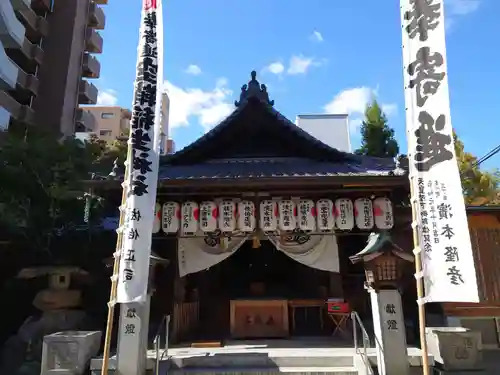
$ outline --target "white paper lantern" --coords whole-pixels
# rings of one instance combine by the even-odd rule
[[[383,230],[392,229],[394,225],[393,208],[390,199],[383,197],[378,197],[373,202],[373,209],[375,224],[378,228]]]
[[[265,200],[260,203],[260,227],[263,231],[268,232],[277,230],[277,202],[270,200]]]
[[[365,198],[357,198],[354,203],[356,222],[356,226],[360,229],[365,230],[369,230],[373,228],[374,224],[373,211],[373,207],[371,199]]]
[[[282,200],[278,202],[279,229],[283,231],[291,231],[295,230],[297,226],[296,217],[296,204],[291,200]]]
[[[199,205],[195,202],[184,202],[182,205],[181,219],[182,229],[182,234],[195,234],[198,230],[199,224],[198,226],[199,214]]]
[[[238,203],[238,210],[237,226],[240,231],[247,233],[253,232],[255,228],[256,221],[255,212],[255,204],[251,201],[242,201]]]
[[[153,227],[152,233],[154,234],[159,232],[161,228],[162,207],[161,205],[162,204],[156,203],[155,206],[154,218]]]
[[[298,204],[297,216],[298,226],[300,230],[305,231],[312,231],[316,230],[316,215],[317,211],[313,200],[300,200]]]
[[[236,205],[234,201],[229,200],[225,200],[220,203],[219,208],[219,229],[223,232],[234,232],[236,228]]]
[[[214,232],[217,228],[217,224],[218,210],[217,206],[215,202],[209,201],[205,201],[200,204],[199,210],[200,214],[199,225],[200,229],[204,232]]]
[[[353,229],[354,225],[354,211],[353,204],[351,200],[346,198],[340,198],[335,201],[335,207],[336,223],[337,227],[341,230],[349,230]]]
[[[318,230],[323,231],[332,231],[335,227],[335,207],[333,201],[329,199],[321,199],[316,202],[317,226]]]
[[[175,202],[167,202],[163,204],[162,213],[162,228],[163,232],[168,233],[176,233],[179,231],[180,227],[181,207],[179,203]]]

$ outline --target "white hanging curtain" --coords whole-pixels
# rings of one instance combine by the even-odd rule
[[[309,236],[301,233],[285,234],[281,236],[269,236],[269,239],[277,249],[281,251],[292,259],[306,266],[320,270],[332,272],[340,272],[339,256],[337,240],[335,234],[329,234],[313,236]]]
[[[217,239],[209,236],[200,237],[206,235],[200,231],[196,237],[188,238],[178,238],[178,256],[179,276],[181,277],[207,269],[221,262],[229,257],[233,254],[244,244],[248,237],[234,237],[229,240],[228,238]]]

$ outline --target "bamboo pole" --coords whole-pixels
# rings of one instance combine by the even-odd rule
[[[413,181],[410,181],[410,187],[412,214],[412,225],[414,249],[418,251],[415,252],[415,273],[417,293],[418,314],[419,324],[419,332],[422,355],[423,375],[430,375],[429,371],[428,350],[425,332],[426,323],[425,306],[423,303],[424,293],[424,287],[422,273],[422,257],[418,233],[417,218],[418,220],[417,211],[417,202],[414,194]],[[409,177],[412,179],[415,177]]]
[[[117,291],[120,260],[123,237],[123,233],[122,226],[124,225],[125,217],[125,205],[127,196],[128,186],[124,185],[123,187],[120,207],[119,226],[118,224],[117,238],[114,257],[113,271],[111,279],[110,299],[108,303],[108,312],[106,329],[104,347],[103,359],[101,371],[101,375],[108,375],[110,352],[112,329],[113,325]],[[124,183],[128,184],[127,178],[128,180],[129,165],[131,158],[131,145],[128,145],[127,156],[125,164]]]

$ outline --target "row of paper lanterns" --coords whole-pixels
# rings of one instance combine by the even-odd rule
[[[258,224],[261,229],[266,232],[301,230],[307,232],[329,232],[335,230],[350,230],[356,227],[363,230],[370,230],[376,227],[383,230],[391,229],[394,225],[393,208],[390,200],[385,197],[380,197],[373,200],[366,198],[360,198],[353,201],[347,198],[340,198],[336,200],[322,199],[315,201],[309,199],[293,200],[286,199],[278,200],[264,200],[259,203],[259,211],[257,215],[255,202],[247,200],[223,200],[219,202],[207,201],[199,203],[192,201],[188,201],[181,203],[171,201],[157,206],[156,218],[154,228],[155,233],[161,230],[166,233],[171,234],[180,232],[185,235],[195,234],[199,231],[207,233],[219,230],[225,233],[240,232],[249,233],[253,232]]]

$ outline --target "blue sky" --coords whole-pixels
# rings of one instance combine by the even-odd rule
[[[192,142],[230,113],[234,100],[238,98],[241,85],[248,82],[250,70],[257,70],[259,82],[266,84],[277,109],[293,121],[298,113],[349,112],[352,121],[351,136],[354,146],[359,145],[359,132],[356,125],[367,102],[373,94],[383,104],[403,152],[406,152],[399,0],[374,1],[370,0],[271,0],[236,1],[222,0],[163,0],[164,26],[165,79],[171,100],[170,133],[178,149]],[[497,28],[500,0],[445,0],[448,67],[453,125],[469,151],[480,157],[500,143],[500,126],[497,109],[500,104],[500,52]],[[107,23],[104,32],[104,52],[99,58],[102,64],[101,77],[97,83],[101,91],[99,103],[130,107],[134,82],[141,0],[111,0],[105,8]],[[500,153],[483,165],[487,168],[500,167]]]

